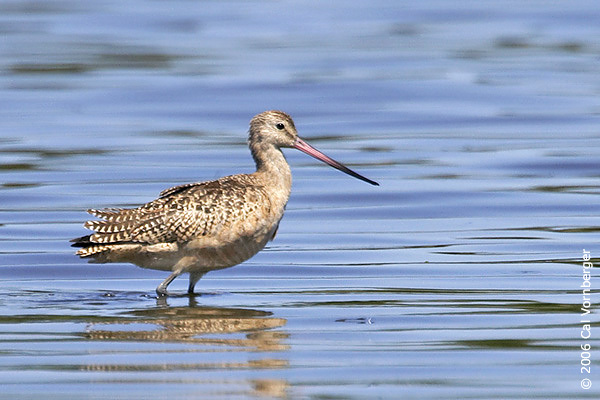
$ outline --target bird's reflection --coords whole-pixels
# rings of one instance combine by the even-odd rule
[[[190,298],[190,305],[181,307],[169,307],[159,302],[159,307],[130,311],[119,317],[106,321],[89,324],[86,331],[86,337],[91,340],[126,341],[183,342],[217,345],[219,344],[240,347],[246,347],[264,351],[279,351],[288,349],[288,345],[283,342],[289,335],[284,332],[271,330],[285,325],[286,319],[272,317],[272,313],[258,310],[238,308],[225,308],[196,306],[194,298]],[[226,335],[219,337],[218,334],[232,334],[234,333],[245,333],[244,338],[231,338]]]
[[[189,343],[195,346],[184,351],[196,351],[195,345],[200,345],[197,351],[202,352],[209,346],[212,353],[215,347],[223,347],[225,352],[231,352],[232,348],[252,353],[252,359],[242,359],[237,362],[208,360],[191,363],[180,363],[176,361],[172,363],[111,365],[102,364],[88,365],[86,369],[96,371],[119,371],[196,370],[201,371],[219,369],[227,370],[250,369],[258,370],[287,368],[290,362],[285,359],[273,358],[271,353],[268,357],[261,358],[259,353],[285,351],[290,347],[284,342],[288,337],[287,333],[276,329],[286,325],[286,319],[273,317],[271,312],[239,308],[225,308],[197,306],[194,299],[190,298],[190,306],[170,307],[162,301],[158,302],[157,307],[130,311],[115,317],[104,319],[100,322],[89,323],[84,335],[89,340],[99,341],[166,342]],[[282,398],[286,397],[289,384],[286,380],[274,379],[257,379],[248,381],[254,395]]]

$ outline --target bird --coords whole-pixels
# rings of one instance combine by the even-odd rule
[[[252,173],[226,176],[215,180],[184,184],[163,190],[156,199],[136,208],[118,208],[90,209],[86,211],[97,219],[84,222],[84,227],[91,230],[92,234],[72,239],[72,246],[79,248],[76,254],[92,263],[107,263],[124,262],[134,264],[143,268],[172,272],[155,290],[159,298],[170,294],[167,290],[170,283],[181,274],[189,273],[188,295],[193,295],[196,284],[206,272],[235,266],[247,260],[263,249],[268,242],[274,239],[290,196],[292,181],[291,169],[282,151],[283,148],[295,148],[351,176],[373,185],[380,184],[359,174],[324,154],[299,137],[293,119],[283,111],[269,110],[256,115],[249,121],[248,144],[257,170]]]

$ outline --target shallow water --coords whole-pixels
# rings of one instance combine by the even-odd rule
[[[599,161],[600,9],[595,2],[372,2],[81,2],[53,1],[0,3],[0,69],[0,382],[3,396],[13,399],[150,398],[473,398],[597,398],[600,393],[597,332],[582,340],[582,255],[585,248],[596,263],[600,249]],[[245,141],[248,119],[271,107],[290,112],[303,138],[382,185],[374,188],[291,150],[286,152],[294,174],[294,189],[276,240],[254,258],[240,266],[208,274],[196,285],[202,296],[156,299],[154,289],[167,274],[123,264],[95,265],[76,258],[67,240],[84,234],[85,208],[134,206],[150,200],[167,187],[253,169]],[[581,345],[591,343],[591,374],[581,374]],[[599,283],[592,269],[592,321],[597,325],[596,296]],[[169,288],[183,295],[188,280],[179,278]],[[579,386],[585,377],[594,383],[587,391]]]

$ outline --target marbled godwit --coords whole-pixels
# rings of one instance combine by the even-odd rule
[[[214,181],[185,184],[164,190],[157,199],[135,209],[89,209],[89,213],[101,219],[88,221],[84,224],[93,234],[71,240],[74,247],[82,247],[76,252],[81,258],[88,257],[95,263],[128,262],[146,268],[173,272],[155,290],[160,297],[166,295],[168,285],[182,273],[190,273],[188,293],[193,294],[195,284],[207,272],[236,265],[252,257],[274,238],[290,194],[292,178],[290,168],[281,150],[285,147],[295,148],[352,176],[374,185],[378,183],[364,177],[325,155],[299,138],[293,121],[289,115],[279,111],[267,111],[253,117],[250,123],[248,143],[256,166],[256,173],[227,176]]]

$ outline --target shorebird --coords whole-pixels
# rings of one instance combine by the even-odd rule
[[[190,273],[188,293],[193,294],[196,283],[207,272],[234,266],[250,258],[264,248],[268,241],[273,240],[290,195],[292,180],[290,169],[281,148],[295,148],[349,175],[374,185],[379,184],[355,172],[317,150],[299,137],[291,117],[282,111],[266,111],[253,117],[250,122],[248,144],[256,166],[255,173],[226,176],[216,180],[180,185],[162,191],[157,199],[134,209],[109,208],[105,209],[91,209],[87,212],[100,219],[85,222],[84,227],[93,231],[93,234],[73,239],[73,247],[80,247],[76,254],[95,263],[128,262],[145,268],[172,272],[157,288],[158,297],[168,295],[167,286],[182,273]]]

